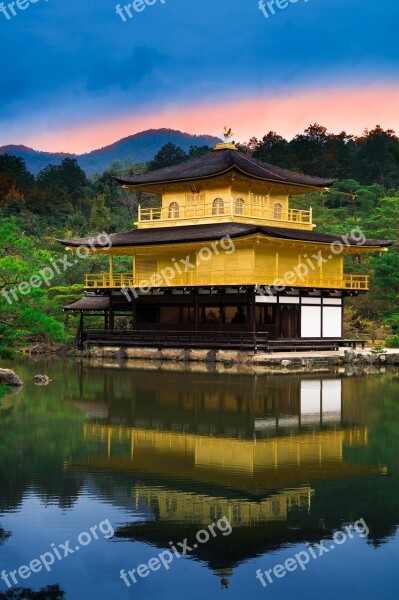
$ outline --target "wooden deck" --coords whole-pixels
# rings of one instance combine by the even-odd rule
[[[327,339],[269,339],[268,333],[264,332],[232,331],[207,331],[195,332],[191,331],[151,330],[118,330],[90,329],[83,333],[81,342],[96,346],[142,347],[155,348],[160,350],[168,348],[224,350],[243,350],[256,352],[282,352],[289,351],[293,352],[308,351],[331,351],[338,350],[340,346],[351,345],[355,348],[357,343],[365,343],[361,340]]]
[[[200,349],[223,349],[261,351],[268,351],[268,336],[264,333],[255,334],[250,332],[224,331],[204,331],[200,332],[184,331],[154,331],[150,330],[132,331],[93,330],[89,329],[85,337],[88,345],[105,346],[138,347],[151,347],[159,349],[165,348]]]

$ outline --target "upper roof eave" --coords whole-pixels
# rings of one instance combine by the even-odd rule
[[[218,177],[233,171],[238,172],[252,179],[313,189],[317,189],[329,187],[335,183],[336,179],[326,179],[298,173],[269,164],[244,154],[236,150],[223,149],[174,165],[132,177],[113,177],[122,185],[137,187],[151,186],[182,183],[192,181],[198,181]]]
[[[251,174],[241,169],[235,165],[228,168],[227,169],[207,175],[170,180],[162,180],[151,182],[136,183],[127,179],[113,177],[118,183],[124,187],[133,187],[137,189],[144,188],[153,188],[165,185],[182,184],[190,182],[195,182],[214,179],[218,178],[233,172],[236,172],[248,178],[273,184],[285,185],[290,187],[301,188],[318,191],[329,188],[339,180],[336,179],[332,180],[328,180],[322,185],[314,185],[302,183],[272,179]]]

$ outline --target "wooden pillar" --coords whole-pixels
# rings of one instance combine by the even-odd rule
[[[80,314],[80,316],[77,334],[76,337],[76,344],[78,349],[82,350],[83,348],[83,341],[84,321],[83,312],[81,309]]]
[[[194,315],[194,331],[197,332],[198,332],[199,328],[199,298],[197,293],[195,296]]]
[[[278,302],[275,306],[276,313],[275,326],[275,338],[277,339],[281,338],[281,309],[282,305]],[[279,301],[279,296],[278,299]]]
[[[137,330],[137,308],[136,299],[134,296],[132,299],[132,328],[133,330]]]
[[[249,302],[249,323],[250,331],[254,333],[256,333],[256,324],[255,303],[255,295],[256,294],[252,293]]]
[[[113,256],[111,255],[109,255],[109,272],[110,282],[110,286],[113,287],[113,269],[114,271]]]
[[[109,298],[110,299],[109,310],[109,328],[110,330],[114,330],[114,317],[113,302],[113,298],[111,294]]]

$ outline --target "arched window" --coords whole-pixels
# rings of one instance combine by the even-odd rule
[[[213,202],[212,214],[215,215],[223,215],[224,213],[224,202],[222,198],[216,198]]]
[[[274,219],[280,220],[282,215],[282,205],[279,203],[278,203],[274,205]]]
[[[237,198],[235,201],[235,214],[239,215],[243,215],[244,213],[244,200],[241,198]]]
[[[176,202],[172,202],[169,206],[168,214],[168,218],[178,218],[179,216],[179,204]]]

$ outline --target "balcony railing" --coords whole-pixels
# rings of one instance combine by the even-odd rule
[[[85,287],[98,289],[99,288],[115,288],[130,287],[135,285],[134,280],[133,274],[132,273],[128,274],[85,274]]]
[[[245,270],[210,270],[203,273],[194,270],[180,275],[176,272],[174,277],[170,277],[167,281],[162,279],[162,275],[157,275],[156,284],[151,286],[151,274],[89,274],[85,276],[85,288],[90,289],[99,289],[103,288],[114,289],[125,287],[153,287],[157,288],[181,286],[211,286],[264,285],[283,287],[308,287],[332,289],[343,289],[365,291],[369,290],[369,278],[365,275],[343,274],[345,275],[327,275],[319,276],[313,273],[305,277],[294,277],[290,270],[289,282],[284,280],[284,272],[278,273],[271,271],[245,269]]]
[[[168,207],[146,208],[139,206],[138,213],[138,224],[145,223],[162,223],[188,221],[205,221],[208,219],[237,218],[250,219],[257,222],[266,221],[271,221],[283,224],[289,223],[312,226],[312,209],[307,210],[287,209],[280,207],[275,207],[265,206],[264,202],[258,201],[237,203],[237,199],[230,202],[224,201],[217,205],[213,202],[208,204],[201,203],[193,205],[184,206],[173,203],[174,207]]]

